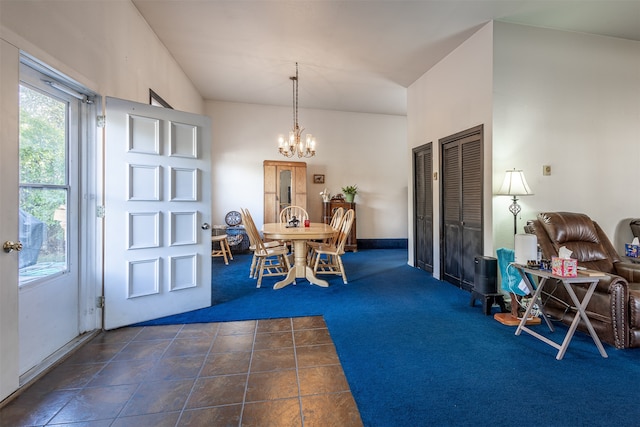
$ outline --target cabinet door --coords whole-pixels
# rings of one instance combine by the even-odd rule
[[[293,187],[292,190],[293,191],[292,196],[293,204],[307,209],[307,199],[306,178],[307,180],[306,171],[306,165],[302,166],[296,166],[293,171],[292,178]]]
[[[267,165],[265,162],[264,169],[264,208],[263,215],[264,213],[263,222],[266,223],[271,223],[276,222],[278,212],[278,199],[276,190],[277,186],[277,174],[275,165]]]

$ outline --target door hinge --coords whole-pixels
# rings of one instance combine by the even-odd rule
[[[105,216],[105,207],[102,205],[100,205],[96,207],[96,214],[98,218],[104,218]]]
[[[96,117],[96,124],[98,128],[104,128],[106,124],[106,116],[102,115]]]
[[[105,307],[105,297],[103,296],[98,296],[96,299],[96,307],[102,309]]]

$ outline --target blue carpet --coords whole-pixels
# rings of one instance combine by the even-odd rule
[[[484,315],[480,306],[470,307],[470,294],[451,285],[434,279],[430,274],[406,265],[407,253],[404,249],[377,249],[348,253],[343,257],[350,283],[344,286],[340,277],[329,277],[330,288],[319,288],[299,279],[297,285],[274,291],[271,287],[277,278],[264,278],[262,288],[256,289],[254,280],[248,278],[250,255],[237,255],[226,267],[219,258],[213,261],[213,307],[143,323],[144,325],[226,321],[318,315],[324,316],[365,426],[508,426],[532,424],[544,426],[640,426],[640,405],[635,393],[640,382],[640,350],[617,350],[605,344],[609,359],[601,358],[589,335],[577,332],[563,360],[555,360],[556,350],[528,335],[514,336],[515,327],[507,327]],[[555,333],[549,334],[544,324],[535,329],[559,342],[567,329],[559,324]]]

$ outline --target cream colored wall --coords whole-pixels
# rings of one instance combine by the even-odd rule
[[[620,253],[624,251],[623,243],[631,240],[628,219],[640,217],[640,195],[637,190],[637,172],[640,166],[640,42],[576,33],[564,32],[496,22],[494,26],[494,126],[493,149],[494,190],[498,189],[506,169],[522,168],[535,195],[521,198],[522,213],[519,228],[542,211],[569,211],[586,213],[601,225]],[[513,217],[508,211],[509,197],[495,196],[494,203],[495,248],[502,246],[512,247],[512,231]],[[551,176],[542,176],[542,165],[551,165]]]
[[[439,163],[440,149],[438,140],[444,137],[480,124],[484,124],[484,167],[485,193],[483,197],[484,209],[484,240],[485,254],[491,253],[492,217],[491,191],[492,167],[492,42],[492,22],[482,28],[408,88],[408,135],[409,149],[431,142],[433,143],[433,172],[439,172]],[[433,181],[434,231],[434,277],[440,277],[440,255],[439,246],[440,202],[439,181]],[[413,265],[413,174],[410,154],[406,164],[409,187],[408,199],[409,207],[409,263]]]
[[[150,87],[175,109],[203,114],[203,100],[195,88],[129,0],[111,0],[87,1],[77,0],[11,1],[1,0],[0,5],[0,37],[81,83],[101,95],[125,99],[148,104]]]
[[[308,210],[312,221],[321,221],[321,198],[319,194],[325,187],[333,194],[341,192],[341,186],[357,184],[360,190],[356,197],[357,209],[357,237],[361,239],[390,238],[407,238],[407,190],[405,166],[408,162],[406,117],[321,110],[299,109],[299,125],[318,138],[316,157],[302,160],[307,163]],[[291,107],[284,107],[208,101],[206,105],[206,114],[212,117],[213,139],[212,198],[213,202],[212,215],[214,223],[223,224],[226,212],[243,207],[247,207],[260,227],[263,221],[263,160],[287,160],[277,152],[277,136],[288,131],[291,126]],[[325,174],[325,184],[313,184],[313,174]]]

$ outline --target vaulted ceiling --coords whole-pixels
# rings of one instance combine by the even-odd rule
[[[640,0],[388,0],[384,1],[364,0],[288,0],[133,0],[134,4],[195,85],[205,99],[286,106],[292,103],[291,76],[295,74],[295,63],[299,62],[299,107],[401,115],[406,113],[406,88],[486,23],[495,20],[549,28],[589,33],[640,41]]]

